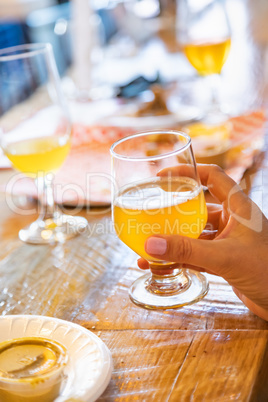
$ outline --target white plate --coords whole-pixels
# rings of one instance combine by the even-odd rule
[[[93,333],[79,325],[66,321],[49,317],[33,315],[7,315],[5,316],[0,316],[0,342],[14,338],[38,336],[43,337],[57,341],[64,345],[67,349],[69,354],[69,361],[66,367],[65,372],[67,378],[63,389],[60,395],[54,402],[62,402],[66,401],[70,398],[76,398],[80,401],[91,402],[95,401],[104,391],[110,381],[112,370],[112,361],[110,352],[104,343]]]
[[[192,106],[188,106],[184,105],[177,108],[176,113],[175,111],[171,113],[166,115],[152,116],[141,116],[137,117],[130,114],[134,114],[137,108],[132,106],[128,106],[122,107],[120,114],[115,114],[112,116],[107,117],[102,120],[102,125],[107,125],[119,127],[130,127],[135,129],[168,128],[173,126],[177,124],[185,124],[197,120],[201,119],[203,116],[199,108]]]

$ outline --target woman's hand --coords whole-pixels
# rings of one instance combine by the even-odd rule
[[[162,260],[177,262],[195,270],[221,276],[232,286],[235,293],[250,310],[263,319],[268,320],[268,221],[254,202],[249,199],[238,185],[218,167],[214,165],[198,165],[198,171],[202,184],[208,187],[209,192],[222,204],[208,205],[208,226],[216,231],[215,239],[209,240],[205,233],[198,240],[178,235],[159,235],[148,238],[145,245],[145,251],[149,254]],[[162,170],[158,175],[163,176],[175,172],[180,167]],[[148,262],[141,258],[138,262],[139,267],[143,269],[149,268]]]

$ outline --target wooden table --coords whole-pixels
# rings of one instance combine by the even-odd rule
[[[112,353],[114,366],[111,382],[99,401],[211,402],[239,401],[262,402],[268,401],[268,323],[250,313],[223,279],[208,275],[210,290],[207,296],[200,302],[182,309],[161,311],[150,311],[137,307],[129,301],[128,292],[131,283],[143,273],[136,266],[136,255],[117,239],[112,230],[109,210],[97,209],[79,212],[89,219],[89,229],[87,233],[70,240],[63,245],[49,246],[35,246],[23,244],[17,237],[19,229],[27,225],[36,217],[32,214],[27,215],[28,208],[36,208],[36,204],[22,198],[17,200],[21,209],[25,209],[25,214],[14,212],[11,207],[11,200],[2,193],[0,200],[0,314],[37,314],[56,317],[78,323],[92,331],[104,341]],[[261,195],[263,211],[268,215],[268,149],[266,140],[266,150],[256,168],[246,173],[245,187],[258,203]],[[13,172],[1,171],[0,182],[5,182]]]
[[[141,273],[136,264],[136,255],[117,239],[112,230],[109,212],[99,209],[81,213],[89,219],[89,229],[87,233],[70,240],[63,245],[49,246],[24,245],[17,237],[18,230],[32,221],[35,216],[18,214],[10,209],[10,199],[2,194],[0,204],[1,215],[0,238],[0,314],[38,314],[56,317],[78,323],[97,334],[112,351],[114,366],[111,382],[99,401],[230,401],[268,401],[268,323],[250,313],[235,295],[229,285],[223,279],[208,275],[210,290],[207,296],[198,303],[182,309],[161,311],[148,311],[131,304],[128,295],[128,287]],[[268,153],[257,173],[246,177],[254,177],[252,189],[258,193],[260,176],[267,183],[267,169]],[[36,208],[36,204],[25,203],[23,198],[18,200],[21,208]],[[268,187],[263,185],[264,206],[267,212]],[[6,180],[10,172],[2,173],[0,178]]]

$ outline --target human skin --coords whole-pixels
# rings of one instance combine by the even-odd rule
[[[145,244],[145,251],[149,254],[162,260],[177,262],[195,270],[221,276],[232,286],[235,293],[248,308],[258,316],[268,321],[268,221],[260,209],[222,169],[215,165],[198,165],[198,171],[202,184],[206,186],[211,194],[221,204],[208,204],[208,226],[214,230],[213,240],[203,236],[198,239],[194,239],[178,235],[160,235],[149,237]],[[176,175],[180,166],[169,169],[165,169],[158,174],[159,176]],[[140,258],[137,263],[141,269],[149,269],[149,264],[145,259]]]

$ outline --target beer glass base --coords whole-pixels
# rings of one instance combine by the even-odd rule
[[[58,242],[62,243],[70,238],[78,235],[85,231],[88,225],[87,221],[84,217],[67,215],[60,214],[59,219],[55,220],[49,219],[44,220],[38,219],[25,228],[19,231],[19,238],[24,242],[32,244],[52,244]]]
[[[175,293],[168,295],[159,294],[150,292],[146,289],[146,285],[151,276],[151,273],[147,273],[136,280],[132,285],[129,291],[129,295],[132,302],[137,305],[146,309],[170,309],[181,308],[199,301],[207,294],[209,289],[208,282],[205,276],[196,271],[188,269],[182,269],[183,274],[186,276],[189,282],[189,286],[187,286]]]

